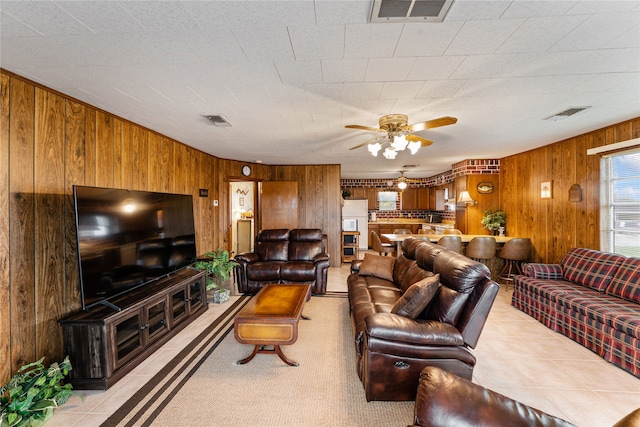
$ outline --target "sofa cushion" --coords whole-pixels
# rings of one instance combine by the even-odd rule
[[[439,286],[439,275],[435,275],[424,279],[410,286],[407,290],[396,302],[391,309],[391,313],[398,314],[409,318],[414,319],[426,308],[433,298]]]
[[[261,261],[288,261],[288,247],[289,229],[270,229],[268,230],[261,230],[258,234],[254,252],[257,254]]]
[[[280,267],[280,278],[284,283],[291,282],[314,282],[316,271],[313,263],[306,261],[287,261],[289,262],[282,263]]]
[[[280,268],[283,263],[277,262],[255,262],[247,266],[247,279],[252,281],[261,282],[273,281],[274,283],[278,283],[280,278]]]
[[[627,258],[621,264],[606,291],[607,294],[617,296],[632,302],[640,303],[640,258]]]
[[[592,288],[600,292],[604,292],[613,278],[615,272],[625,258],[621,255],[609,253],[583,248],[573,248],[566,254],[561,263],[563,267],[563,278],[568,281]]]
[[[313,261],[314,257],[322,252],[323,248],[322,239],[322,231],[319,229],[295,229],[290,231],[289,235],[288,256],[288,260],[293,261]]]
[[[393,268],[395,261],[394,257],[376,255],[367,253],[360,267],[359,274],[363,276],[372,276],[391,281],[393,281]]]

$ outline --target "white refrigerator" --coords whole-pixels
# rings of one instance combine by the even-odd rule
[[[352,224],[354,219],[356,220],[356,225],[357,229],[360,233],[359,238],[359,246],[361,250],[366,250],[368,247],[368,200],[344,200],[344,204],[342,209],[343,231],[355,231],[353,230],[345,230],[344,224]]]

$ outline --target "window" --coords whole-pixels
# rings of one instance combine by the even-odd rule
[[[601,249],[608,252],[613,252],[629,256],[640,257],[640,149],[635,149],[603,156],[601,160],[601,215],[600,219],[601,235]]]
[[[396,210],[397,208],[398,192],[383,191],[379,191],[378,194],[379,210]]]

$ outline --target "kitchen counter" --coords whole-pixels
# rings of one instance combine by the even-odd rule
[[[369,224],[375,225],[376,224],[425,224],[427,223],[425,219],[421,219],[417,218],[413,219],[395,218],[392,218],[388,219],[383,219],[375,221],[369,221]]]

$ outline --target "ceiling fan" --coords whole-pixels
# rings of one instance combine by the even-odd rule
[[[375,157],[384,145],[388,145],[382,154],[388,159],[393,159],[397,156],[397,152],[409,148],[412,154],[416,153],[420,147],[430,145],[434,142],[413,134],[413,132],[455,124],[458,118],[447,116],[410,125],[408,123],[408,116],[403,114],[391,114],[380,117],[379,122],[379,128],[357,125],[346,125],[345,128],[355,129],[386,133],[386,135],[378,137],[355,146],[349,150],[353,150],[368,144],[369,152]]]
[[[420,182],[420,180],[412,179],[405,176],[404,175],[404,170],[400,171],[399,171],[401,175],[397,178],[397,185],[399,189],[403,190],[407,187],[408,183],[419,182]]]

